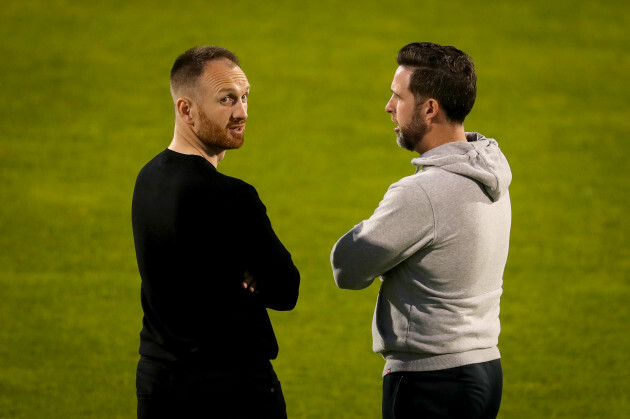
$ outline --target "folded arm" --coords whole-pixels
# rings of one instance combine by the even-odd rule
[[[434,227],[433,211],[424,191],[415,185],[403,184],[399,182],[391,186],[372,216],[359,224],[339,239],[332,249],[331,260],[335,281],[338,287],[346,289],[362,289],[368,287],[376,278],[390,270],[431,241],[433,237]]]

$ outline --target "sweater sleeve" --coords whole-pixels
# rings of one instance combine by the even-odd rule
[[[331,262],[335,281],[338,287],[346,289],[362,289],[368,287],[377,277],[386,273],[411,255],[432,242],[435,230],[433,209],[425,192],[417,185],[403,180],[390,186],[383,199],[371,217],[357,225],[338,240],[331,251]]]
[[[233,201],[237,207],[236,211],[244,211],[243,220],[246,234],[243,245],[246,250],[246,266],[256,281],[257,294],[266,307],[276,310],[290,310],[294,308],[298,299],[300,279],[299,271],[293,262],[290,254],[277,236],[266,213],[266,209],[253,186],[247,185],[245,189],[240,192],[238,198]]]

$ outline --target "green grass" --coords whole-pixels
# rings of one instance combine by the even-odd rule
[[[142,165],[170,143],[173,119],[167,77],[174,57],[193,45],[218,44],[237,52],[252,85],[246,143],[242,150],[230,152],[218,169],[254,184],[267,206],[276,231],[290,249],[303,277],[300,300],[294,312],[272,314],[281,349],[276,365],[292,418],[379,418],[382,359],[371,351],[370,325],[377,287],[360,292],[336,290],[329,265],[329,251],[339,236],[372,213],[389,184],[412,172],[411,154],[396,147],[389,116],[384,112],[398,49],[409,42],[424,40],[455,45],[474,56],[478,73],[478,99],[465,127],[498,139],[512,166],[513,225],[510,254],[504,280],[501,346],[505,379],[501,418],[620,418],[630,416],[629,333],[630,265],[627,139],[630,130],[629,41],[630,8],[619,0],[600,3],[582,1],[472,2],[291,1],[173,2],[4,1],[0,6],[0,267],[0,418],[127,418],[135,415],[135,369],[140,323],[139,284],[130,225],[130,201],[136,174]]]

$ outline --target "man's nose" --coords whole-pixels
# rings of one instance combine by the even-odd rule
[[[394,111],[395,107],[394,108],[392,101],[393,103],[393,96],[387,103],[385,107],[385,111],[389,113],[391,113]]]
[[[234,105],[235,107],[232,117],[233,116],[234,119],[247,119],[248,116],[247,111],[247,103],[241,100],[240,100]]]

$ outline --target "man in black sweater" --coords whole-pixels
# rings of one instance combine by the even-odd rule
[[[175,126],[173,139],[169,147],[150,161],[139,173],[133,194],[132,219],[137,260],[142,281],[141,300],[144,313],[137,378],[138,418],[286,418],[286,408],[279,382],[270,363],[278,355],[278,344],[266,309],[291,310],[297,302],[300,277],[291,257],[274,232],[263,205],[252,185],[220,173],[215,169],[227,150],[242,147],[247,116],[247,101],[250,86],[236,56],[228,50],[217,47],[196,47],[178,57],[171,71],[171,91],[175,108]]]

